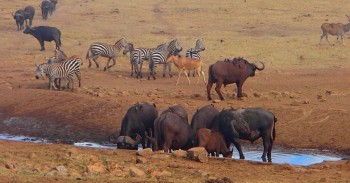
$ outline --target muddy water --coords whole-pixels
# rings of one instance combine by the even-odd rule
[[[302,166],[307,166],[319,163],[326,161],[338,161],[342,159],[339,155],[335,155],[328,151],[324,151],[305,149],[284,149],[275,147],[272,152],[272,159],[273,163],[282,164],[288,164]],[[45,143],[49,144],[55,142],[44,139],[33,137],[19,136],[15,136],[4,134],[0,134],[0,140],[6,140],[27,142],[38,143]],[[243,152],[246,160],[261,162],[262,148],[243,148]],[[103,144],[100,144],[92,142],[75,142],[71,144],[75,145],[73,146],[84,147],[98,148],[109,149],[115,149],[118,147],[114,144],[107,143]],[[239,154],[234,147],[233,159],[239,159]],[[143,148],[140,145],[139,150]]]

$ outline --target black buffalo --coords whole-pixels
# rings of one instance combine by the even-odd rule
[[[28,6],[24,8],[24,14],[26,25],[26,26],[30,25],[28,26],[32,26],[32,22],[34,18],[35,12],[35,11],[34,7],[30,6]],[[29,22],[28,24],[27,22],[27,18]]]
[[[158,112],[155,104],[145,103],[137,103],[130,107],[127,111],[122,121],[121,128],[119,136],[115,137],[110,137],[110,141],[117,143],[119,149],[120,148],[137,149],[137,144],[135,139],[138,133],[141,137],[140,141],[143,147],[143,148],[150,147],[150,143],[149,140],[146,146],[145,131],[153,130],[154,120],[158,117]]]
[[[32,35],[33,36],[38,40],[41,46],[41,51],[44,51],[45,49],[44,45],[44,41],[49,41],[47,42],[55,41],[56,45],[56,49],[60,49],[61,43],[61,34],[60,30],[55,27],[43,26],[37,26],[35,27],[26,27],[26,28],[23,32],[23,33]]]
[[[50,1],[52,5],[52,10],[51,15],[52,13],[52,12],[56,10],[56,5],[58,2],[58,0],[50,0]]]
[[[192,118],[191,125],[192,130],[195,132],[199,129],[202,128],[209,128],[214,118],[219,112],[215,107],[213,104],[209,104],[198,109],[197,110],[193,116]]]
[[[49,1],[45,0],[44,2],[43,0],[40,6],[42,13],[42,18],[45,20],[47,20],[49,12],[51,16],[52,15],[53,9],[53,4]]]
[[[263,151],[262,159],[265,163],[267,154],[268,161],[271,162],[271,154],[273,143],[275,139],[276,133],[275,128],[275,124],[277,120],[274,114],[264,109],[260,108],[254,108],[238,109],[236,110],[231,108],[222,110],[215,118],[211,127],[213,129],[222,133],[224,137],[226,143],[229,147],[230,143],[233,143],[239,152],[240,160],[245,158],[242,151],[239,139],[248,140],[252,142],[262,137],[263,141],[264,150]]]
[[[224,61],[219,61],[209,66],[208,76],[209,75],[207,87],[207,94],[208,100],[212,100],[210,93],[213,84],[216,83],[215,89],[219,96],[221,100],[224,100],[220,90],[223,84],[225,88],[225,86],[229,84],[236,83],[237,89],[237,98],[242,97],[242,87],[245,81],[249,77],[253,77],[256,70],[262,70],[265,68],[264,63],[262,68],[257,67],[255,64],[250,63],[243,58],[239,57],[240,58],[235,58],[231,60],[227,59]]]
[[[191,128],[186,117],[187,113],[183,107],[179,105],[177,105],[169,108],[161,113],[161,114],[154,122],[154,138],[147,137],[152,142],[152,146],[154,151],[163,150],[167,152],[170,150],[174,150],[181,149],[186,150],[192,147]]]
[[[22,30],[24,27],[24,23],[25,19],[24,14],[24,10],[20,9],[21,10],[18,10],[12,14],[14,19],[15,19],[17,27],[17,30]]]

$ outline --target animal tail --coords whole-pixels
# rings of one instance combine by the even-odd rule
[[[213,65],[210,65],[208,71],[208,84],[211,80],[211,83],[215,83],[216,81],[215,77],[214,76],[213,69]]]
[[[274,114],[274,121],[273,126],[272,137],[272,141],[274,141],[276,137],[275,123],[277,122],[277,119]]]

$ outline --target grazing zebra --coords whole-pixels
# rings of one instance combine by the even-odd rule
[[[88,51],[87,50],[86,59],[90,60],[89,61],[89,65],[88,67],[90,68],[92,64],[90,59],[91,59],[95,62],[96,66],[96,68],[99,68],[99,64],[97,62],[98,57],[100,56],[109,58],[105,67],[104,66],[104,71],[105,71],[110,68],[116,64],[116,58],[120,52],[123,47],[124,49],[127,44],[127,42],[125,38],[124,37],[119,40],[113,45],[109,45],[104,43],[98,43],[98,42],[91,44]],[[109,65],[109,63],[111,59],[113,60],[113,64],[111,65]],[[90,54],[91,51],[91,56]]]
[[[170,56],[178,54],[182,49],[182,48],[178,42],[177,39],[173,39],[173,40],[169,42],[167,47],[164,47],[164,46],[160,49],[151,50],[150,52],[149,63],[149,71],[148,80],[150,79],[150,75],[152,75],[152,76],[155,81],[155,71],[158,64],[169,64],[166,61]],[[166,65],[164,65],[163,70],[163,77],[165,77],[165,75]],[[169,67],[169,76],[172,77],[170,64]]]
[[[57,63],[65,61],[67,59],[67,55],[61,50],[55,49],[55,55],[53,57],[45,58],[47,59],[49,64],[53,63]],[[82,61],[81,65],[83,63]]]
[[[186,51],[186,56],[187,58],[191,58],[201,60],[201,56],[200,56],[199,52],[206,50],[205,49],[203,42],[203,39],[202,38],[198,38],[197,37],[196,42],[195,48],[191,48]],[[195,77],[195,72],[193,69],[193,77]],[[188,75],[190,75],[190,72],[192,71],[188,71]]]
[[[67,82],[67,88],[69,88],[71,84],[71,90],[73,90],[73,81],[72,76],[74,73],[77,77],[79,81],[79,88],[81,85],[81,78],[80,67],[82,60],[81,58],[77,57],[72,57],[68,59],[61,63],[55,63],[51,64],[45,63],[38,65],[36,65],[37,67],[36,79],[40,79],[41,77],[48,76],[49,78],[49,89],[52,90],[52,86],[55,90],[57,88],[54,83],[55,79],[59,79],[64,78]]]
[[[125,53],[130,52],[131,73],[131,75],[132,77],[135,72],[137,78],[142,78],[142,69],[143,61],[146,60],[148,61],[149,59],[150,52],[151,50],[162,49],[166,49],[168,46],[167,42],[159,45],[155,48],[138,48],[134,49],[133,44],[129,43],[125,48],[123,52],[124,55]]]

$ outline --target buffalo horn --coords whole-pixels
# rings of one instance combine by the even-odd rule
[[[256,69],[260,71],[264,69],[265,67],[264,63],[260,61],[260,62],[263,66],[264,67],[260,68],[255,65]]]
[[[15,16],[15,12],[13,12],[12,14],[13,18]]]

